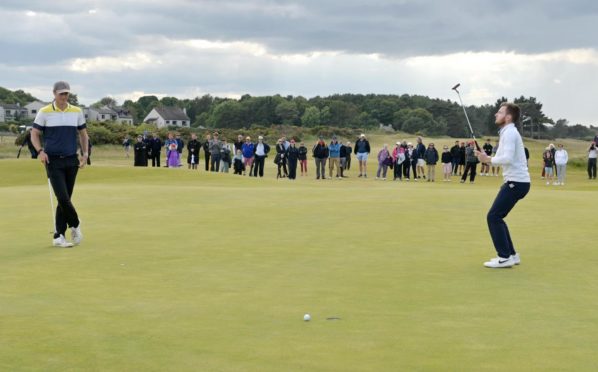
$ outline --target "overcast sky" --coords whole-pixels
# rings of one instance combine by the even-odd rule
[[[0,86],[28,91],[39,98],[50,100],[53,81],[68,80],[82,104],[90,104],[105,96],[115,97],[119,102],[148,94],[193,98],[207,93],[217,96],[288,94],[309,97],[339,93],[369,93],[418,94],[455,100],[456,96],[450,89],[457,81],[462,84],[462,97],[466,104],[494,103],[499,97],[534,96],[544,103],[545,113],[554,119],[566,118],[573,124],[598,125],[598,2],[593,0],[530,0],[526,1],[424,0],[317,0],[298,1],[276,0],[217,1],[153,0],[115,0],[49,1],[3,0],[0,4]]]

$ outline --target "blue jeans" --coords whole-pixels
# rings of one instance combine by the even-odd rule
[[[530,183],[512,182],[506,182],[501,188],[494,202],[487,215],[487,221],[491,237],[496,250],[499,257],[506,258],[512,255],[516,254],[507,226],[504,219],[519,200],[523,199],[530,190]]]

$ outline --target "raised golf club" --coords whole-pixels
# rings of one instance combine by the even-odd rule
[[[465,108],[462,101],[459,90],[458,89],[460,86],[460,82],[453,87],[452,88],[457,94],[459,98],[460,103],[466,118],[471,135],[475,143],[477,151],[481,151],[481,147],[479,145],[477,141],[472,127]]]

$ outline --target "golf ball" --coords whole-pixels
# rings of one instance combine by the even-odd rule
[[[311,318],[310,314],[305,314],[303,318],[305,322],[306,321],[310,321],[311,319]]]

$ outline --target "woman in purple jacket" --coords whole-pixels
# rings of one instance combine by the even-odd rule
[[[390,163],[392,163],[392,158],[388,150],[388,145],[384,143],[384,147],[379,151],[377,158],[378,156],[378,167],[376,179],[380,179],[381,173],[382,170],[382,180],[386,180],[386,176],[388,167],[389,165],[389,160],[387,159],[390,159]]]

